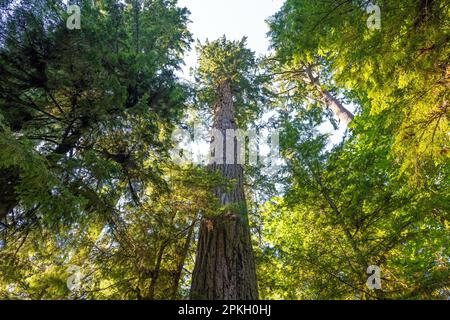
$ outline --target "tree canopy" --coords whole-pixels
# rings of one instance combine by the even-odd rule
[[[24,0],[1,5],[0,46],[0,299],[187,299],[193,296],[224,299],[232,297],[276,299],[447,299],[450,294],[450,213],[449,108],[450,92],[449,3],[443,0],[353,1],[286,0],[280,10],[267,20],[272,51],[258,59],[245,38],[235,41],[223,38],[196,43],[199,56],[192,81],[179,78],[185,55],[194,41],[188,27],[189,11],[174,0],[75,0],[82,14],[80,29],[66,27],[71,14],[60,0]],[[211,129],[269,130],[278,132],[281,164],[273,171],[263,171],[264,164],[179,164],[170,156],[176,144],[171,135],[177,129],[192,129],[191,113],[206,124],[213,117]],[[323,127],[346,130],[335,144]],[[373,267],[381,272],[376,288],[369,286]],[[214,284],[214,292],[207,292],[202,281]]]

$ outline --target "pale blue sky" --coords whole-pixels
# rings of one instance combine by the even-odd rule
[[[248,36],[248,47],[260,55],[267,53],[269,48],[270,43],[266,35],[269,30],[266,20],[280,9],[285,0],[178,0],[178,6],[182,7],[186,7],[191,11],[189,28],[195,41],[198,39],[203,42],[207,39],[214,40],[225,34],[228,39],[233,40],[239,40],[244,36]],[[327,122],[320,126],[320,131],[332,133],[331,139],[332,143],[336,143],[341,140],[346,128],[344,124],[336,132],[328,122]],[[190,79],[189,72],[189,68],[196,66],[197,60],[194,43],[192,51],[185,56],[185,64],[182,77]]]
[[[276,13],[283,4],[284,0],[179,0],[177,4],[181,7],[187,7],[191,13],[190,18],[191,22],[189,26],[195,40],[198,39],[203,42],[207,39],[214,40],[225,34],[228,39],[233,40],[239,40],[244,36],[248,36],[248,46],[259,55],[267,52],[269,44],[266,34],[269,30],[265,20],[272,15]],[[196,57],[195,50],[186,56],[185,76],[188,77],[187,70],[196,65]]]

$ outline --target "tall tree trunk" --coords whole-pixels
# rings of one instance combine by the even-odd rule
[[[354,117],[352,113],[345,108],[342,103],[329,92],[325,90],[320,87],[318,87],[318,91],[322,96],[322,102],[324,102],[330,109],[338,120],[342,123],[346,125],[347,125],[352,121]]]
[[[154,300],[155,298],[155,294],[157,282],[161,270],[161,266],[165,250],[169,242],[165,241],[161,244],[161,245],[160,249],[159,249],[157,257],[156,264],[151,274],[151,282],[147,293],[145,299],[150,300]]]
[[[134,29],[134,33],[136,45],[136,54],[140,54],[140,21],[139,17],[141,9],[141,4],[142,6],[141,0],[134,0],[132,4],[133,8]]]
[[[243,185],[243,167],[237,163],[237,148],[231,151],[235,160],[232,164],[226,162],[226,129],[236,129],[235,115],[230,82],[225,80],[218,88],[218,98],[214,111],[214,121],[213,128],[222,133],[223,141],[223,149],[218,156],[216,149],[214,156],[215,162],[209,165],[210,170],[220,172],[227,181],[233,181],[233,185],[229,190],[219,186],[214,191],[222,206],[226,207],[225,213],[215,217],[204,217],[200,226],[198,246],[195,265],[192,278],[191,299],[226,300],[245,300],[258,298],[256,274],[250,236],[250,231]]]

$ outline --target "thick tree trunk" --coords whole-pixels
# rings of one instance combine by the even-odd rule
[[[234,163],[226,163],[226,129],[236,129],[234,108],[230,83],[226,81],[219,87],[219,98],[215,106],[213,128],[222,133],[223,141],[223,151],[218,155],[216,149],[214,154],[215,162],[209,165],[209,169],[213,171],[219,171],[227,181],[233,181],[233,185],[229,190],[219,187],[214,191],[222,206],[226,207],[226,213],[213,217],[204,217],[200,229],[196,260],[192,278],[191,299],[226,300],[245,300],[258,298],[256,274],[250,236],[250,231],[243,185],[243,167],[237,163],[237,148],[231,151],[235,159]]]

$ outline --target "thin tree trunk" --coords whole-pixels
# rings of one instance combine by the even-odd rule
[[[159,249],[155,266],[151,274],[151,281],[146,298],[149,300],[153,300],[155,297],[155,292],[157,283],[161,269],[161,266],[164,255],[164,253],[168,245],[170,244],[171,238],[169,237],[170,238],[163,239],[161,243],[160,249]],[[170,221],[170,225],[173,225],[177,212],[176,210],[173,210],[173,214],[171,217]]]
[[[139,16],[141,8],[141,0],[134,0],[133,3],[133,13],[135,31],[134,29],[135,36],[136,46],[136,53],[139,54],[140,52],[140,25]]]
[[[18,200],[15,188],[17,185],[20,177],[19,174],[19,169],[14,167],[0,169],[0,220],[4,219],[12,209],[18,205]]]
[[[321,102],[325,103],[339,121],[346,125],[347,125],[353,120],[354,116],[351,112],[344,107],[343,104],[328,91],[322,88],[319,82],[317,77],[314,77],[311,69],[308,65],[304,65],[304,69],[307,76],[306,80],[315,87],[319,95],[319,98]]]
[[[221,205],[227,208],[225,213],[214,217],[204,217],[200,227],[197,255],[192,279],[191,294],[191,299],[226,300],[237,300],[258,299],[256,274],[250,236],[250,231],[243,185],[243,167],[237,163],[237,150],[236,145],[233,151],[235,160],[233,164],[226,163],[226,129],[236,129],[235,118],[235,112],[232,97],[230,82],[225,80],[219,88],[219,97],[215,107],[213,128],[221,132],[223,137],[223,155],[214,155],[216,162],[209,165],[210,170],[220,172],[227,181],[233,181],[233,186],[229,189],[218,187],[214,192],[220,201]],[[217,161],[221,156],[223,161]]]
[[[378,299],[384,299],[384,293],[380,290],[375,290],[373,293],[369,294],[366,289],[366,281],[368,276],[366,271],[370,264],[367,260],[365,254],[361,250],[358,245],[356,241],[349,230],[344,221],[342,215],[335,202],[330,195],[327,188],[324,184],[320,176],[320,172],[315,172],[311,164],[308,162],[307,164],[312,174],[314,179],[320,188],[320,192],[327,202],[335,215],[338,219],[338,223],[344,233],[345,237],[347,241],[350,245],[352,249],[356,259],[358,263],[359,270],[354,270],[357,272],[357,276],[359,280],[358,287],[359,293],[364,300],[367,296],[374,297]]]
[[[155,292],[158,278],[160,273],[161,265],[165,250],[167,246],[167,241],[164,241],[161,245],[161,246],[158,252],[155,268],[153,270],[151,276],[151,282],[145,299],[152,300],[155,298]]]
[[[183,269],[186,259],[188,255],[189,250],[190,249],[195,227],[193,224],[189,229],[184,245],[181,252],[176,271],[174,275],[173,283],[172,287],[172,291],[171,295],[174,300],[177,298],[177,294],[181,277]]]

